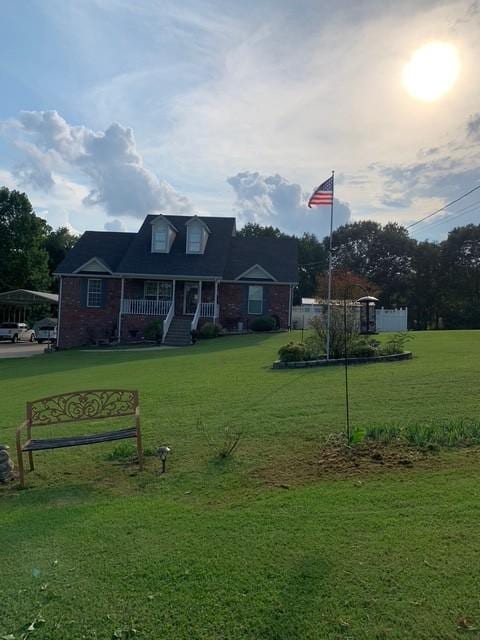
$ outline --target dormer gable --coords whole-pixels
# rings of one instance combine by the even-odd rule
[[[202,219],[195,215],[185,223],[186,231],[186,254],[204,254],[209,236],[211,232],[207,224]]]
[[[86,272],[97,273],[106,273],[111,274],[111,271],[103,261],[99,258],[93,257],[74,271],[74,273]]]
[[[169,253],[175,238],[178,231],[176,228],[164,215],[160,214],[153,219],[151,223],[151,227],[152,231],[151,236],[151,253]]]
[[[268,280],[275,281],[276,279],[265,269],[259,264],[255,264],[235,278],[238,280]]]

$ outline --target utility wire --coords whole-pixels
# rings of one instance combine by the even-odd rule
[[[458,202],[472,193],[480,189],[480,185],[476,186],[459,197],[433,212],[410,224],[406,226],[406,230],[413,227],[441,212],[445,210],[454,204]]]
[[[480,200],[479,200],[458,211],[454,211],[450,214],[438,220],[434,220],[419,229],[415,230],[421,233],[430,231],[433,228],[435,228],[446,222],[448,223],[466,214],[473,213],[478,211],[478,205],[480,204]]]

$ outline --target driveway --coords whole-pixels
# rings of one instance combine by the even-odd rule
[[[41,344],[26,342],[19,342],[15,344],[8,342],[0,341],[0,359],[10,358],[29,357],[43,353],[46,346],[45,344]]]

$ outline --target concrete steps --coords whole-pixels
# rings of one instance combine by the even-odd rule
[[[164,344],[168,346],[186,346],[191,344],[191,326],[192,318],[177,316],[172,319]]]

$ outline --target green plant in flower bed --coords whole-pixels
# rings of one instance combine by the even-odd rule
[[[285,345],[280,348],[278,352],[279,357],[282,362],[294,362],[303,361],[307,359],[307,352],[305,344],[301,342],[295,342],[291,341]]]
[[[148,324],[144,331],[144,335],[147,340],[152,340],[158,343],[161,343],[163,335],[163,320],[155,320]]]
[[[406,332],[397,332],[390,338],[385,342],[381,348],[381,355],[390,355],[402,353],[406,350],[406,345],[413,337]]]
[[[264,332],[271,331],[276,327],[276,322],[274,318],[267,316],[261,316],[256,318],[252,321],[250,325],[250,329],[255,332]]]
[[[210,322],[206,322],[206,323],[202,325],[200,329],[197,333],[197,337],[203,339],[208,339],[215,338],[219,336],[222,330],[221,326],[215,323]]]
[[[435,422],[411,423],[401,426],[396,424],[372,426],[365,429],[365,439],[388,443],[395,441],[401,441],[414,446],[421,447],[437,446],[442,447],[455,447],[468,446],[480,444],[480,421],[471,419],[455,419]]]

